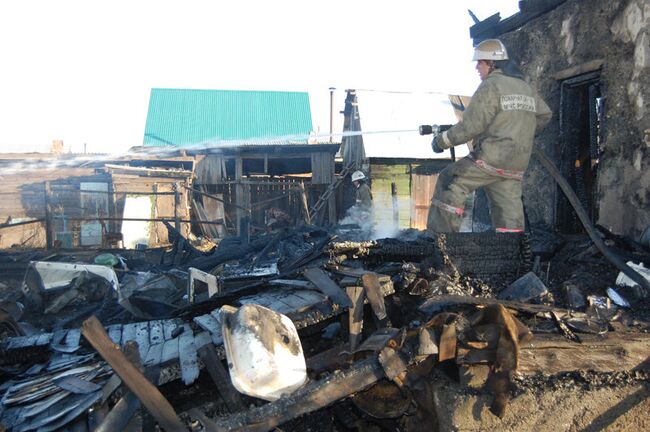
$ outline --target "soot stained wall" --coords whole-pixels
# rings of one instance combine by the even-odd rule
[[[587,1],[569,0],[550,12],[535,19],[519,29],[500,36],[508,48],[510,56],[518,60],[554,113],[553,120],[536,139],[536,146],[542,149],[558,163],[563,146],[559,122],[561,79],[570,78],[572,73],[580,73],[580,66],[600,64],[601,94],[604,98],[604,114],[601,127],[602,151],[600,155],[597,181],[598,222],[616,233],[637,238],[650,223],[650,0],[593,0]],[[525,179],[524,198],[530,222],[543,222],[551,226],[555,224],[555,204],[558,192],[554,182],[539,163],[533,157]]]

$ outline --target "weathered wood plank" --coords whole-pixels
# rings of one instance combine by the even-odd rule
[[[185,331],[180,335],[179,342],[179,359],[181,370],[181,375],[183,382],[187,385],[192,384],[199,376],[198,358],[194,342],[194,335],[189,325],[184,324]]]
[[[207,331],[204,331],[199,333],[194,337],[194,344],[197,351],[202,347],[213,342],[212,341],[211,333]]]
[[[364,390],[386,376],[376,357],[354,363],[350,368],[337,374],[332,375],[323,380],[310,382],[288,397],[226,417],[214,422],[201,418],[202,422],[208,423],[211,431],[222,430],[271,430],[283,423],[304,414],[317,410],[352,394]],[[193,410],[190,414],[202,416],[200,412]]]
[[[633,370],[650,370],[650,361],[648,355],[650,351],[650,334],[640,333],[612,333],[603,338],[595,335],[581,334],[582,343],[573,342],[560,335],[546,334],[535,334],[531,342],[520,346],[518,373],[524,375],[536,374],[542,372],[550,375],[581,370],[593,370],[599,372],[609,372]],[[494,363],[496,356],[494,349],[459,349],[456,363],[463,365]]]
[[[254,304],[262,306],[270,309],[280,313],[286,313],[288,306],[285,304],[279,301],[278,296],[283,294],[279,294],[274,291],[270,291],[240,298],[238,302],[242,305],[249,304]]]
[[[363,309],[365,297],[365,292],[363,287],[347,287],[346,290],[352,304],[348,311],[349,319],[349,334],[350,352],[354,352],[361,341],[363,325]]]
[[[604,339],[594,335],[580,334],[582,343],[571,342],[559,335],[535,335],[532,341],[522,346],[520,351],[518,372],[525,374],[540,372],[551,374],[579,370],[593,370],[599,372],[608,372],[639,369],[650,370],[650,334],[640,333],[608,333]]]
[[[178,358],[179,356],[179,338],[170,339],[165,341],[163,345],[162,354],[160,364],[163,365],[169,362]]]
[[[148,367],[151,366],[159,365],[161,362],[163,351],[164,342],[151,345],[150,344],[147,356],[144,361],[144,365]]]
[[[159,320],[149,321],[149,334],[150,338],[149,341],[150,345],[162,344],[164,341],[164,333],[162,321]]]
[[[366,295],[374,313],[378,320],[382,321],[387,319],[387,314],[383,296],[382,295],[379,280],[376,274],[366,273],[361,277],[363,286],[366,292]]]
[[[149,327],[149,322],[140,322],[136,324],[136,328],[135,339],[138,344],[140,356],[141,359],[146,359],[150,344]]]
[[[211,333],[220,332],[221,325],[219,321],[209,314],[193,317],[193,321],[203,329]]]
[[[303,273],[318,289],[326,295],[334,302],[346,308],[348,308],[352,306],[350,299],[340,287],[322,270],[318,268],[306,268]]]
[[[230,378],[229,373],[224,367],[213,345],[205,345],[198,349],[198,353],[215,384],[217,390],[222,397],[229,409],[231,413],[237,412],[245,407],[240,396],[234,387]]]
[[[116,349],[106,333],[102,325],[96,317],[91,317],[83,323],[81,332],[84,336],[121,378],[123,382],[142,402],[165,430],[181,432],[187,430],[178,418],[173,408],[155,386],[150,383],[134,365],[130,363],[121,351]]]
[[[171,320],[166,320],[162,322],[163,328],[164,340],[167,341],[171,339],[172,339],[172,333],[179,325],[179,321],[175,319]]]

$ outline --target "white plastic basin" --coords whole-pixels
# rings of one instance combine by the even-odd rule
[[[241,393],[269,401],[278,400],[282,395],[290,394],[303,385],[307,379],[306,364],[300,340],[294,325],[288,317],[260,305],[246,304],[238,309],[230,306],[221,307],[222,331],[226,355],[233,385]]]

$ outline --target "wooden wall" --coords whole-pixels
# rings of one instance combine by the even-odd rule
[[[40,169],[18,170],[4,169],[0,177],[0,223],[14,222],[24,219],[44,219],[46,214],[45,209],[45,191],[46,183],[53,190],[52,201],[53,211],[66,205],[72,209],[79,206],[79,195],[78,186],[81,181],[93,181],[96,177],[94,168],[61,168],[53,169],[44,168]],[[0,229],[0,248],[8,248],[14,245],[26,247],[45,247],[45,238],[44,223],[34,223],[10,228]],[[75,184],[77,188],[76,194],[70,195],[62,192],[67,188],[72,188]]]
[[[46,238],[45,218],[49,212],[53,245],[68,247],[82,246],[82,234],[88,239],[88,233],[94,229],[93,225],[102,226],[102,223],[78,219],[83,218],[103,217],[112,218],[121,217],[124,209],[124,199],[129,192],[136,193],[171,192],[173,183],[180,180],[154,177],[140,177],[136,175],[110,175],[103,171],[92,168],[60,168],[56,169],[33,169],[16,172],[6,172],[0,176],[0,223],[16,222],[27,219],[41,219],[41,222],[0,229],[0,249],[13,247],[47,247]],[[174,195],[156,196],[153,217],[174,217]],[[150,244],[163,244],[167,242],[167,231],[163,224],[159,222],[155,224],[150,236]],[[189,207],[187,203],[187,192],[183,189],[180,194],[181,200],[178,210],[178,216],[182,219],[189,219]],[[88,187],[88,183],[105,184],[107,192],[82,192],[81,186]],[[102,232],[120,232],[120,221],[103,222]],[[189,232],[189,224],[184,224],[184,232]],[[46,187],[49,192],[46,211]],[[120,192],[124,194],[115,195],[110,192]]]
[[[451,162],[446,160],[419,160],[392,158],[371,158],[369,166],[370,185],[372,191],[375,210],[375,219],[381,221],[393,221],[393,203],[391,189],[391,184],[396,183],[399,228],[403,229],[408,228],[425,229],[429,206],[437,178],[438,173]]]

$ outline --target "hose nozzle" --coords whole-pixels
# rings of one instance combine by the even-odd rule
[[[419,134],[422,135],[426,135],[435,134],[448,130],[451,126],[452,125],[420,125],[419,128]]]

